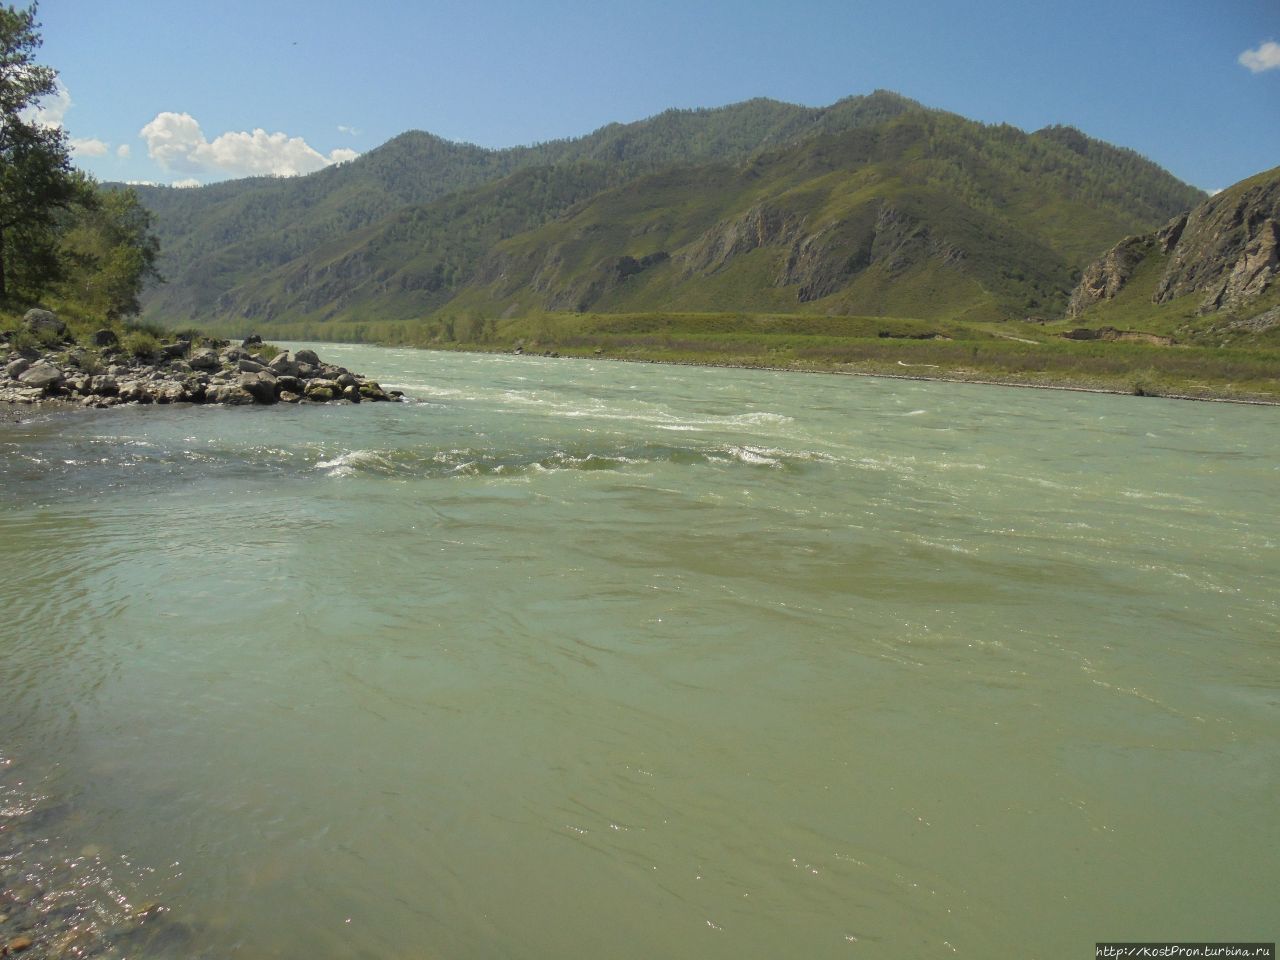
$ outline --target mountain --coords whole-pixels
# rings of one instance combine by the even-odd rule
[[[944,113],[912,111],[873,126],[815,137],[796,145],[763,153],[743,163],[687,167],[651,175],[605,192],[556,221],[495,244],[457,298],[457,305],[489,312],[695,310],[788,311],[951,318],[989,318],[1062,313],[1077,268],[1131,224],[1159,222],[1197,194],[1168,184],[1156,169],[1140,170],[1152,185],[1146,193],[1133,187],[1136,158],[1109,147],[1091,157],[1063,143],[1061,130],[1028,135],[1009,127],[988,127]]]
[[[1086,327],[1103,325],[1139,326],[1187,340],[1216,343],[1264,340],[1280,342],[1280,173],[1280,166],[1230,187],[1151,232],[1125,238],[1087,268],[1070,299],[1068,315]]]
[[[920,106],[895,94],[880,91],[864,97],[852,97],[826,108],[807,108],[761,98],[717,109],[669,111],[633,124],[612,124],[581,138],[499,150],[449,142],[425,132],[409,131],[353,161],[296,179],[263,177],[225,182],[196,189],[138,186],[139,199],[154,213],[162,251],[159,268],[169,282],[148,297],[148,314],[171,319],[197,319],[208,314],[218,297],[265,268],[284,264],[303,253],[371,225],[407,206],[428,204],[437,199],[494,182],[526,168],[584,164],[607,166],[614,183],[647,171],[674,165],[745,157],[765,145],[789,142],[825,130],[875,122]]]
[[[880,91],[817,109],[760,99],[715,110],[673,111],[633,124],[608,126],[583,138],[496,151],[409,132],[352,162],[302,178],[237,181],[194,190],[144,189],[140,197],[156,214],[167,282],[146,301],[147,318],[170,323],[250,324],[267,332],[273,323],[307,320],[414,320],[430,314],[502,315],[541,310],[768,310],[987,318],[1061,312],[1081,268],[1120,237],[1149,230],[1205,197],[1145,159],[1060,126],[1029,134],[1008,126],[986,126]]]

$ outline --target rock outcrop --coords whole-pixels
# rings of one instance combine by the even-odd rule
[[[1093,305],[1113,298],[1127,285],[1143,260],[1157,252],[1168,257],[1151,295],[1153,303],[1166,303],[1190,295],[1200,295],[1199,312],[1205,314],[1247,307],[1275,284],[1280,276],[1280,167],[1241,183],[1209,199],[1151,235],[1127,238],[1086,269],[1072,296],[1067,316],[1075,318]]]
[[[876,201],[843,218],[815,225],[801,215],[766,204],[758,205],[740,217],[720,223],[679,256],[684,276],[711,275],[725,268],[734,259],[763,247],[776,247],[786,251],[781,270],[772,280],[773,286],[795,288],[797,302],[807,303],[833,294],[870,265],[877,264],[892,277],[930,258],[952,268],[964,262],[965,255],[958,245],[943,238],[920,219],[890,203]]]
[[[0,402],[32,403],[50,399],[77,402],[85,406],[108,407],[126,403],[185,403],[237,405],[314,402],[374,402],[402,399],[400,391],[386,391],[375,381],[322,361],[312,350],[286,351],[270,356],[250,351],[261,346],[261,338],[252,338],[237,346],[220,340],[194,350],[189,339],[161,345],[154,358],[142,359],[124,354],[113,344],[105,343],[97,353],[80,349],[65,338],[65,327],[48,311],[29,311],[25,330],[38,334],[44,344],[57,340],[55,347],[6,349],[6,337],[0,334]],[[108,339],[95,335],[95,343]]]
[[[803,227],[803,219],[794,213],[770,204],[758,204],[744,214],[716,225],[680,256],[680,264],[685,277],[697,274],[711,275],[722,269],[733,259],[762,247],[793,243],[797,240]]]
[[[1067,313],[1069,317],[1077,317],[1089,307],[1099,302],[1113,299],[1129,281],[1137,268],[1151,251],[1155,240],[1152,236],[1132,236],[1124,239],[1101,258],[1086,268],[1079,283],[1070,297]]]

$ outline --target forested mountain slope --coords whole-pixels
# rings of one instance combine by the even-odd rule
[[[238,181],[195,190],[151,189],[142,196],[157,214],[168,281],[147,302],[149,317],[172,324],[243,320],[269,331],[271,323],[301,320],[404,320],[448,311],[695,309],[776,309],[959,316],[1061,311],[1080,267],[1126,234],[1150,229],[1204,197],[1136,154],[1057,126],[1029,135],[1008,126],[986,126],[921,106],[891,93],[879,92],[815,110],[761,99],[716,110],[671,111],[637,124],[609,126],[579,139],[495,152],[410,132],[346,165],[297,179]]]
[[[1134,177],[1135,157],[1088,141],[1089,151],[1080,151],[1057,130],[1029,136],[1009,127],[986,127],[948,114],[916,111],[872,127],[831,134],[759,156],[743,164],[683,168],[649,176],[603,194],[558,221],[495,245],[456,304],[495,313],[538,310],[766,310],[933,317],[990,318],[1061,313],[1078,270],[1114,237],[1159,220],[1195,194],[1170,189],[1153,170]]]
[[[155,213],[162,252],[160,269],[169,282],[149,296],[149,314],[199,318],[222,293],[264,269],[287,262],[316,246],[362,228],[407,205],[419,204],[498,180],[520,169],[591,161],[609,166],[614,180],[676,164],[745,157],[765,145],[783,143],[826,130],[877,122],[920,105],[886,91],[815,109],[761,99],[716,109],[674,110],[631,124],[612,124],[581,138],[500,150],[455,143],[418,131],[409,131],[349,163],[297,178],[250,178],[193,189],[138,187],[142,202]]]

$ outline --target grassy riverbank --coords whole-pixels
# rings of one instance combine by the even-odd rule
[[[1280,402],[1280,348],[1264,345],[1213,346],[1140,337],[1141,330],[1121,339],[1070,340],[1063,337],[1073,326],[1066,322],[959,323],[876,317],[826,317],[762,314],[644,314],[552,314],[502,319],[465,317],[436,319],[410,324],[372,323],[307,323],[272,326],[272,336],[282,339],[321,340],[487,352],[521,350],[526,353],[863,374],[1095,390],[1130,394],[1273,402]]]

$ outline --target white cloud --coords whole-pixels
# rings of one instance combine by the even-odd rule
[[[63,129],[66,116],[72,107],[73,102],[68,90],[60,80],[55,80],[55,89],[51,94],[43,98],[34,106],[22,112],[23,120],[47,127]],[[109,153],[111,148],[110,144],[98,138],[78,138],[70,137],[67,141],[70,154],[75,158],[102,157]]]
[[[191,173],[222,173],[237,176],[271,175],[291,176],[313,172],[335,163],[348,161],[359,154],[348,149],[336,149],[326,156],[318,152],[299,137],[290,137],[283,132],[269,133],[260,128],[247,132],[225,132],[211,141],[206,139],[198,122],[189,113],[161,112],[139,132],[147,144],[149,156],[167,170]]]
[[[352,126],[344,125],[338,125],[337,130],[341,133],[353,136],[357,136],[361,133],[358,129]]]
[[[110,146],[98,138],[71,138],[68,142],[71,153],[77,157],[95,157],[104,156],[110,151]]]
[[[194,178],[188,178],[175,181],[169,186],[180,189],[186,189],[199,187],[203,185],[202,182]]]
[[[29,122],[34,122],[44,126],[59,128],[63,126],[65,116],[72,106],[72,100],[68,90],[58,79],[55,83],[55,89],[53,93],[39,101],[37,105],[23,112],[22,117]]]
[[[1262,44],[1255,49],[1247,50],[1239,55],[1238,62],[1255,74],[1274,69],[1280,69],[1280,43],[1269,41]]]
[[[192,158],[199,147],[208,145],[198,124],[191,115],[162,112],[141,129],[140,135],[146,141],[149,156],[166,169],[198,169],[200,165]]]
[[[121,144],[116,149],[116,156],[121,159],[129,159],[131,155],[131,147],[127,144]]]

